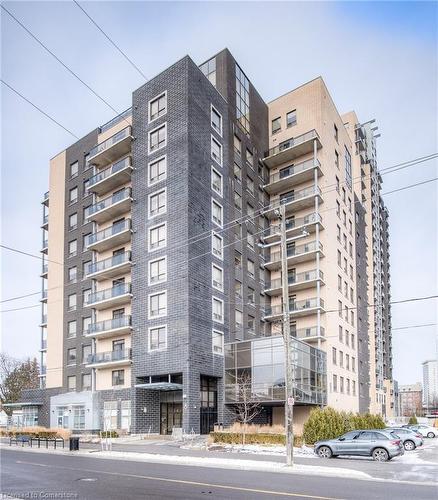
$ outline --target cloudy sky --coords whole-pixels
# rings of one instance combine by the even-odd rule
[[[323,76],[341,113],[354,108],[362,121],[375,118],[382,136],[379,140],[379,166],[383,168],[437,152],[437,3],[309,2],[200,2],[83,2],[89,13],[150,78],[186,54],[199,63],[225,47],[229,48],[266,101],[270,100],[319,75]],[[49,159],[69,145],[74,139],[2,85],[2,244],[37,255],[41,246],[41,198],[47,189]],[[130,106],[130,93],[145,81],[97,30],[73,2],[5,2],[5,6],[60,58],[116,109],[121,111]],[[79,137],[113,117],[114,113],[77,81],[6,14],[2,11],[2,78]],[[384,196],[390,211],[392,300],[437,294],[437,181],[427,184]],[[421,362],[436,355],[437,326],[394,330],[394,374],[401,384],[421,380]],[[16,356],[34,355],[39,347],[39,306],[2,313],[2,349]],[[41,262],[33,258],[4,250],[2,254],[2,300],[39,291]],[[437,301],[430,300],[392,306],[394,328],[437,322]],[[384,177],[383,192],[437,177],[438,163],[429,161]],[[38,294],[26,298],[2,303],[2,311],[38,305]]]

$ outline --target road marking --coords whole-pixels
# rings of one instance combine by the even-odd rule
[[[317,496],[301,493],[294,493],[271,490],[267,490],[217,484],[175,479],[140,475],[125,473],[104,471],[88,469],[84,469],[43,464],[24,461],[16,461],[16,463],[45,467],[91,473],[128,477],[139,479],[149,480],[173,483],[190,485],[240,491],[262,494],[300,498],[304,498],[316,500],[341,500],[343,499],[333,497]]]

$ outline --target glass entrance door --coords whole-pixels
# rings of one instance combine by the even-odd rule
[[[173,427],[182,428],[182,403],[161,403],[160,408],[160,433],[166,435],[172,434]]]

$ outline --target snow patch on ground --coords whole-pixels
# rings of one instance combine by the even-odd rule
[[[286,454],[286,447],[279,445],[270,445],[272,446],[264,445],[250,444],[244,445],[230,444],[216,445],[209,446],[209,449],[217,451],[222,451],[236,453],[255,454],[260,455],[283,456]],[[313,448],[305,446],[300,447],[294,447],[294,456],[296,457],[317,458],[314,453]]]

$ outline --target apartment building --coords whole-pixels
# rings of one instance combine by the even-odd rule
[[[426,411],[426,413],[438,411],[438,361],[435,359],[431,359],[426,361],[422,363],[423,371],[423,405]]]
[[[231,423],[239,399],[241,379],[249,380],[250,393],[263,407],[257,421],[269,423],[284,422],[284,370],[282,279],[287,279],[289,311],[293,338],[295,417],[301,426],[312,407],[328,405],[345,411],[372,411],[378,388],[384,396],[386,379],[391,382],[390,331],[388,264],[374,268],[377,249],[379,266],[387,249],[387,213],[381,200],[373,129],[361,125],[354,114],[340,116],[321,77],[316,79],[266,104],[227,49],[197,67],[188,55],[133,92],[132,107],[51,159],[49,189],[43,199],[43,295],[41,333],[41,390],[23,392],[23,407],[44,425],[64,426],[78,430],[121,429],[127,432],[171,433],[174,427],[197,433],[209,432],[216,422]],[[285,208],[287,256],[281,256],[278,206]],[[377,292],[387,312],[378,317],[379,336],[375,339],[375,319],[368,304],[373,304]],[[287,259],[288,277],[281,276],[281,259]],[[375,183],[362,187],[374,174]],[[385,401],[375,410],[385,413]]]
[[[399,386],[399,404],[400,416],[406,417],[417,416],[423,416],[423,411],[422,407],[423,389],[422,385],[419,381],[418,383],[409,385],[403,385]]]

